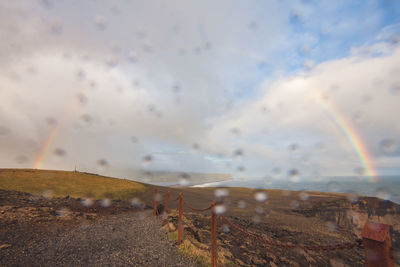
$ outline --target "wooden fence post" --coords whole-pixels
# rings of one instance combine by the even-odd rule
[[[375,266],[386,267],[395,267],[394,257],[391,254],[391,242],[389,230],[389,225],[377,223],[367,222],[364,227],[361,235],[363,240],[363,244],[365,252],[366,258],[366,266],[369,267]]]
[[[182,229],[183,231],[182,222],[182,206],[183,196],[181,191],[179,194],[179,206],[178,223],[178,245],[181,244],[182,238]]]
[[[215,202],[214,200],[211,204],[211,265],[212,267],[216,267],[217,261],[217,220],[217,216],[214,210]]]
[[[153,215],[156,216],[157,214],[157,199],[156,201],[157,195],[157,189],[154,189],[154,208]]]
[[[166,201],[162,216],[162,222],[161,226],[165,225],[164,224],[165,219],[167,210],[168,208],[168,203],[170,195],[170,191],[169,190],[166,197]]]

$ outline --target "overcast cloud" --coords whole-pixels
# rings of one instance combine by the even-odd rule
[[[349,142],[320,104],[328,100],[354,127],[370,152],[379,175],[400,173],[400,43],[400,4],[396,1],[356,1],[351,4],[347,1],[201,1],[197,2],[179,1],[19,1],[0,2],[0,130],[0,167],[34,167],[71,170],[76,166],[81,170],[128,177],[132,170],[139,169],[191,172],[214,172],[231,173],[236,177],[263,177],[270,174],[272,169],[280,168],[284,174],[295,168],[304,176],[321,175],[353,175],[355,169],[363,167]],[[36,165],[42,151],[46,151],[40,165]],[[55,134],[47,149],[43,149],[54,132]]]

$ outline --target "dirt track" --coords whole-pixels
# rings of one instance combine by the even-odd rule
[[[42,200],[44,199],[31,200],[31,207],[22,207],[23,200],[29,200],[29,194],[12,192],[13,197],[4,198],[8,193],[2,190],[1,194],[0,241],[0,266],[7,266],[195,266],[194,262],[179,254],[175,245],[167,239],[167,233],[159,226],[159,222],[152,217],[151,211],[145,210],[124,211],[122,203],[115,203],[112,208],[103,208],[102,212],[96,212],[95,208],[79,211],[74,211],[74,205],[69,206],[69,209],[57,209],[58,202],[80,203],[76,200],[70,199]]]

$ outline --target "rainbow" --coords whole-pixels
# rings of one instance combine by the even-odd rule
[[[365,143],[356,129],[352,124],[335,106],[331,101],[320,96],[317,101],[317,102],[323,109],[334,123],[348,140],[351,145],[359,158],[360,162],[365,170],[367,176],[369,176],[370,181],[375,183],[378,182],[378,174],[373,163],[373,159]]]
[[[34,169],[39,169],[44,160],[45,157],[57,133],[59,129],[59,124],[56,124],[51,131],[48,137],[45,141],[44,144],[40,150],[40,151],[34,163]]]

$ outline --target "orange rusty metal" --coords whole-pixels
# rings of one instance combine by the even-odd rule
[[[212,267],[216,267],[217,261],[217,217],[216,213],[214,211],[215,202],[214,200],[211,204],[211,248],[211,265]]]
[[[391,242],[389,229],[389,225],[385,224],[375,223],[371,222],[367,222],[364,227],[361,235],[363,239],[363,243],[366,257],[366,266],[369,267],[375,266],[388,267],[394,267],[395,265],[394,259],[391,253]]]
[[[154,189],[154,207],[153,216],[156,216],[157,214],[157,199],[156,201],[157,195],[157,189]]]
[[[162,218],[162,222],[161,226],[163,226],[167,215],[166,214],[168,207],[168,203],[170,195],[170,191],[169,190],[166,197],[166,201],[165,206],[163,212]]]
[[[181,191],[179,194],[179,206],[178,223],[178,245],[181,244],[182,238],[182,229],[183,231],[182,222],[182,204],[183,196]]]

